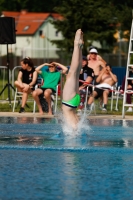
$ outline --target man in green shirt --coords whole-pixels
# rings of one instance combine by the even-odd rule
[[[39,111],[40,114],[43,114],[43,112],[41,104],[39,99],[39,95],[44,94],[44,96],[48,104],[48,114],[51,115],[52,115],[51,100],[51,94],[56,92],[56,88],[60,80],[61,73],[64,74],[68,71],[67,67],[61,64],[56,62],[51,62],[53,63],[45,63],[37,67],[36,70],[40,75],[44,81],[42,86],[34,91],[33,91],[32,95],[37,104]],[[48,66],[49,67],[49,71],[41,71],[41,70],[44,66]],[[61,67],[61,72],[57,71],[56,70],[57,65],[60,69]]]

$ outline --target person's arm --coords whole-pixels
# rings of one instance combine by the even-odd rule
[[[105,64],[106,64],[106,61],[99,55],[97,55],[98,60]]]
[[[23,84],[22,79],[23,74],[20,70],[18,74],[17,80],[22,88],[23,85],[21,84]]]
[[[115,83],[118,81],[117,78],[117,76],[110,71],[110,75]]]
[[[85,83],[82,83],[84,84],[80,86],[79,89],[80,90],[81,90],[87,86],[87,85],[91,83],[93,79],[91,78],[93,77],[88,76],[85,81]]]
[[[45,66],[50,66],[52,64],[46,63],[43,64],[39,66],[35,68],[37,69],[35,69],[39,74],[43,72],[40,71],[41,69],[42,68]]]
[[[106,67],[106,63],[102,61],[99,61],[99,63],[102,68],[102,69]]]
[[[118,81],[117,78],[118,77],[114,74],[113,74],[111,70],[108,70],[110,74],[110,75],[115,83]]]
[[[37,80],[37,74],[38,76],[37,71],[34,71],[33,73],[33,77],[31,83],[30,81],[29,87],[32,88],[35,84]]]
[[[106,70],[106,68],[103,68],[100,72],[99,76],[96,78],[96,82],[98,82],[99,83],[102,79],[102,77]]]
[[[91,59],[90,58],[90,54],[87,55],[87,60]]]
[[[55,62],[51,63],[54,64],[62,69],[62,74],[65,74],[68,70],[69,69],[65,66],[59,63]]]

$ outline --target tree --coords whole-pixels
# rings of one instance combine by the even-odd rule
[[[50,1],[45,0],[41,1],[35,0],[8,0],[10,1],[5,0],[1,0],[0,3],[0,12],[5,11],[20,11],[25,9],[29,11],[30,12],[53,12],[53,8],[57,5],[61,5],[59,4],[63,1],[61,0],[48,0]]]
[[[86,54],[87,49],[89,45],[91,45],[93,41],[99,41],[102,47],[101,51],[107,52],[111,52],[116,41],[114,34],[117,30],[121,30],[121,33],[127,33],[121,36],[129,39],[131,26],[132,14],[133,1],[131,0],[99,0],[94,1],[94,0],[48,0],[50,1],[45,0],[41,1],[33,0],[9,0],[11,1],[4,0],[0,0],[0,12],[5,11],[20,11],[26,8],[30,12],[57,12],[63,16],[63,20],[59,21],[54,21],[53,23],[57,29],[57,30],[61,32],[64,38],[64,40],[58,42],[53,40],[53,43],[56,43],[60,48],[65,49],[69,52],[73,49],[73,41],[75,32],[78,28],[82,28],[84,35],[84,47],[83,52]]]
[[[54,21],[53,23],[57,29],[57,30],[62,32],[62,34],[65,39],[59,42],[53,41],[55,43],[61,48],[65,48],[68,52],[73,48],[73,40],[75,32],[78,28],[82,28],[82,29],[84,33],[84,43],[85,43],[83,52],[86,53],[88,45],[89,45],[94,41],[99,41],[102,47],[102,49],[106,51],[111,52],[113,48],[113,44],[117,41],[114,37],[114,33],[117,31],[118,27],[117,25],[120,24],[122,25],[124,22],[124,15],[120,14],[125,12],[123,11],[128,8],[129,10],[127,15],[126,16],[126,20],[128,20],[130,24],[131,22],[131,8],[129,9],[129,5],[125,4],[121,5],[119,0],[118,2],[117,2],[113,0],[108,1],[104,0],[96,0],[98,1],[90,0],[83,0],[85,1],[77,0],[64,0],[60,6],[56,7],[55,6],[55,11],[59,13],[63,16],[64,19],[60,21]],[[127,26],[123,26],[123,30],[127,30],[129,25]]]

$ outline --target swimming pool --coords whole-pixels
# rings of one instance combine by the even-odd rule
[[[133,192],[132,188],[133,182],[133,132],[132,134],[133,121],[124,120],[98,119],[91,119],[86,121],[87,127],[81,131],[81,134],[75,137],[72,137],[64,135],[60,124],[60,120],[56,119],[32,118],[20,117],[0,117],[0,199],[28,199],[65,200],[69,199],[74,200],[102,200],[106,199],[112,200],[116,199],[118,200],[133,199]]]

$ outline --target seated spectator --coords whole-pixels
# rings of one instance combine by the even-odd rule
[[[105,111],[107,110],[108,95],[109,95],[111,89],[111,85],[112,87],[117,81],[117,77],[116,75],[112,73],[111,68],[112,67],[108,64],[106,64],[106,67],[102,69],[102,70],[96,80],[99,84],[95,86],[95,88],[91,96],[88,101],[87,109],[90,110],[91,110],[91,105],[93,102],[95,97],[96,98],[102,97],[103,99],[103,105],[102,110]]]
[[[51,94],[56,92],[56,88],[60,80],[60,75],[61,73],[65,74],[66,73],[68,69],[63,65],[59,63],[53,62],[51,63],[45,63],[37,67],[36,70],[40,75],[43,79],[44,82],[42,86],[33,91],[32,95],[37,104],[39,111],[40,114],[43,114],[43,112],[41,104],[39,99],[39,95],[43,94],[48,104],[48,114],[51,115],[52,115],[51,100]],[[48,66],[49,68],[49,72],[45,71],[41,71],[41,70],[44,66]],[[62,70],[61,72],[57,72],[56,70],[57,66],[61,68]]]
[[[129,94],[131,93],[126,93],[126,100],[127,104],[131,104],[132,102],[132,98],[131,100],[132,94],[133,93]],[[133,80],[128,80],[127,90],[132,90],[133,92]],[[125,87],[125,78],[126,78],[125,76],[122,82],[122,86],[120,92],[123,93],[124,93]],[[132,77],[133,79],[133,67],[131,67],[131,70],[129,72],[129,77]],[[132,112],[133,111],[132,107],[129,106],[129,107],[126,112]]]
[[[96,80],[98,76],[99,75],[101,70],[106,66],[105,62],[102,60],[97,59],[98,53],[97,49],[95,48],[91,48],[89,51],[89,52],[88,67],[92,68],[94,72],[94,85],[98,84],[97,83]]]
[[[17,88],[19,92],[23,92],[22,99],[22,103],[21,107],[19,111],[19,113],[21,113],[25,112],[25,109],[24,108],[27,101],[28,95],[29,94],[34,90],[34,87],[36,83],[37,77],[37,72],[35,70],[32,60],[28,57],[27,57],[22,60],[21,61],[21,67],[22,67],[19,71],[17,80],[14,82],[16,83],[14,83]]]
[[[82,58],[82,66],[79,77],[79,88],[80,100],[80,104],[78,108],[80,110],[84,108],[84,105],[86,93],[86,88],[88,85],[89,82],[91,84],[93,80],[94,76],[94,72],[93,69],[87,66],[87,59],[84,55]],[[93,92],[92,91],[92,87],[89,88],[89,93]],[[85,81],[87,83],[82,83]]]
[[[90,52],[91,49],[98,49],[96,47],[92,46],[90,46],[89,49],[89,54],[87,56],[87,60],[90,60],[91,59]],[[98,53],[96,59],[100,61],[101,61],[106,64],[106,62]]]

